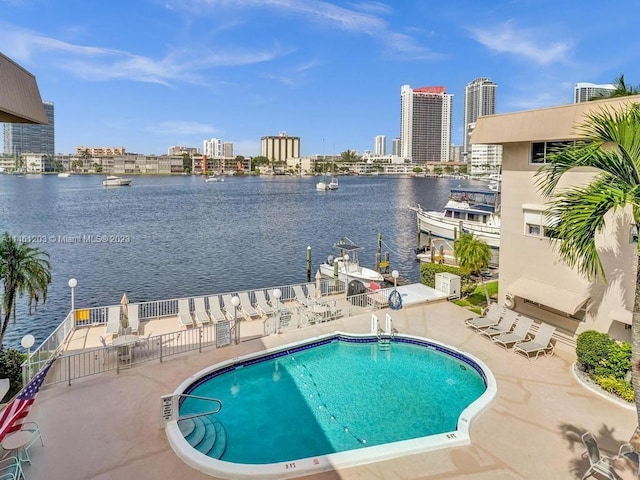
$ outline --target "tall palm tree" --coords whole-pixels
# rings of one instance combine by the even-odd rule
[[[491,249],[487,243],[474,236],[473,233],[462,233],[454,242],[454,256],[459,266],[473,274],[479,275],[485,293],[487,304],[490,304],[490,297],[483,277],[480,272],[489,266],[491,259]]]
[[[561,149],[547,157],[547,163],[536,172],[538,186],[543,195],[551,201],[545,215],[550,223],[558,252],[567,264],[592,281],[599,277],[606,282],[606,275],[596,247],[595,237],[605,226],[604,216],[610,211],[630,206],[636,228],[640,227],[640,104],[633,102],[617,108],[604,106],[586,116],[586,121],[577,128],[582,138],[572,146]],[[639,425],[640,423],[640,268],[637,274],[632,326],[632,358],[634,366],[632,376]],[[597,172],[587,185],[569,187],[560,191],[555,190],[564,174],[578,167],[593,167]]]
[[[636,95],[640,94],[640,86],[627,85],[623,73],[621,75],[615,78],[613,82],[614,90],[594,96],[589,100],[599,100],[605,98],[620,97],[627,96]]]
[[[34,302],[36,306],[41,296],[43,304],[46,300],[48,287],[51,281],[51,266],[48,258],[48,254],[26,242],[15,238],[6,232],[0,236],[0,280],[3,290],[2,304],[4,311],[0,326],[0,348],[10,320],[17,297],[27,294],[29,299],[29,310]]]

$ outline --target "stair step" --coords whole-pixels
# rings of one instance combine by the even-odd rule
[[[195,427],[189,436],[185,437],[189,444],[195,448],[199,444],[200,444],[205,437],[206,433],[206,427],[203,422],[201,417],[194,417],[189,419],[194,423]]]
[[[221,422],[214,418],[212,422],[215,428],[216,436],[216,441],[212,447],[207,454],[209,456],[216,459],[220,459],[226,450],[227,442],[227,434],[225,429]]]
[[[178,422],[178,426],[182,434],[185,438],[192,434],[192,433],[195,429],[195,424],[192,419],[185,419],[183,420],[179,420]]]
[[[214,425],[209,417],[205,416],[199,417],[203,422],[205,433],[204,437],[198,444],[192,445],[199,451],[209,456],[209,451],[213,448],[217,440],[216,430]]]

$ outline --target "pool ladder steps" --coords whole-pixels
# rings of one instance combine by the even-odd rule
[[[371,320],[371,332],[376,335],[378,339],[378,346],[380,351],[389,351],[391,347],[392,338],[399,332],[393,327],[392,317],[388,314],[386,314],[385,321],[386,324],[384,329],[382,328],[376,315],[372,313]]]
[[[212,458],[220,459],[226,450],[227,440],[227,435],[223,425],[216,419],[210,416],[197,416],[179,420],[178,425],[182,434],[191,446],[202,453]]]

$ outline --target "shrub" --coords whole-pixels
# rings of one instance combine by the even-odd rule
[[[606,377],[602,376],[597,376],[595,380],[601,388],[608,392],[613,393],[620,397],[626,401],[630,402],[634,402],[634,392],[633,387],[630,383],[618,378],[610,376]]]
[[[14,349],[0,350],[0,378],[8,378],[10,381],[10,388],[4,399],[0,400],[6,401],[11,398],[21,390],[22,386],[22,370],[21,365],[26,359],[26,355]]]
[[[475,285],[471,278],[470,273],[454,266],[443,264],[422,263],[420,271],[421,277],[421,282],[426,285],[435,288],[435,274],[443,272],[452,273],[461,277],[461,296],[466,296],[475,289]]]
[[[608,335],[597,331],[590,330],[581,333],[577,338],[576,349],[577,360],[583,367],[587,373],[601,376],[609,376],[599,372],[596,374],[596,369],[602,366],[603,361],[608,361],[609,352],[612,343],[615,343]]]

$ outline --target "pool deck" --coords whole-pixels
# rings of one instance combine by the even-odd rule
[[[367,465],[312,475],[303,478],[318,480],[331,479],[359,480],[430,479],[500,480],[513,479],[579,479],[589,466],[579,436],[586,431],[594,432],[603,454],[616,455],[619,446],[629,440],[636,426],[636,412],[594,393],[578,383],[570,371],[574,359],[570,353],[558,352],[555,356],[532,361],[496,345],[463,325],[472,313],[447,301],[432,304],[411,306],[398,311],[377,311],[378,319],[390,312],[398,330],[402,333],[429,338],[451,345],[478,357],[492,370],[498,385],[497,400],[471,424],[471,445],[417,454]],[[369,331],[371,312],[356,316],[241,342],[236,345],[173,356],[161,362],[153,361],[117,373],[109,372],[74,381],[71,386],[60,384],[43,387],[28,418],[39,423],[45,446],[35,445],[28,450],[33,464],[24,466],[27,479],[159,479],[180,478],[202,480],[213,478],[189,467],[174,454],[160,425],[160,396],[172,393],[182,381],[199,370],[223,360],[335,331],[365,333]],[[631,463],[618,459],[614,464],[621,479],[638,478]],[[399,403],[388,408],[403,408]]]

